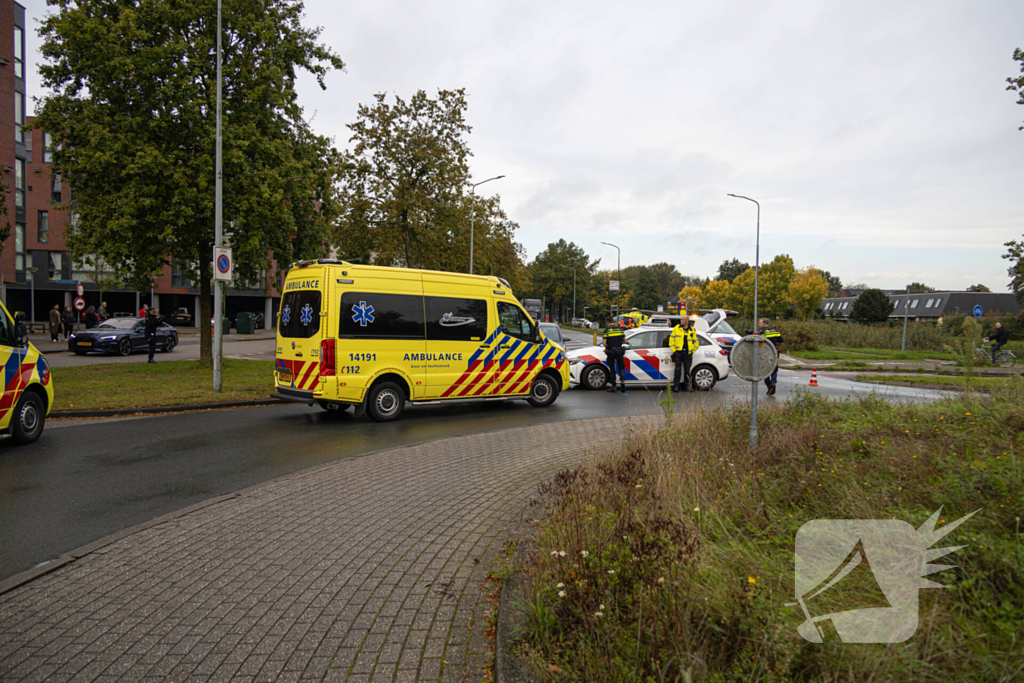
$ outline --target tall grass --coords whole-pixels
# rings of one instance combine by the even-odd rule
[[[901,349],[903,331],[902,324],[890,327],[887,323],[866,325],[819,320],[806,321],[788,320],[775,320],[771,324],[782,332],[783,337],[805,332],[817,346],[849,348],[867,348],[897,350]],[[952,353],[957,351],[956,342],[959,338],[949,333],[948,329],[935,324],[909,322],[906,348],[910,350],[933,351]],[[729,319],[730,324],[740,333],[754,328],[750,319]]]
[[[1024,557],[1020,521],[1024,513],[1024,433],[1024,381],[1019,379],[990,397],[969,394],[926,405],[895,405],[876,398],[837,402],[806,394],[765,409],[760,419],[760,448],[747,453],[748,411],[737,405],[670,419],[663,430],[632,438],[625,453],[591,468],[562,472],[542,490],[553,501],[529,562],[528,612],[531,619],[523,650],[544,681],[1010,681],[1024,678],[1021,611],[1024,600]],[[958,566],[933,577],[949,589],[921,589],[920,626],[911,641],[890,645],[811,644],[795,631],[804,616],[784,603],[793,601],[794,534],[809,519],[901,519],[917,527],[941,507],[941,525],[980,508],[980,512],[947,538],[945,545],[967,545],[947,562]],[[838,584],[820,608],[847,610],[865,586],[852,582]]]

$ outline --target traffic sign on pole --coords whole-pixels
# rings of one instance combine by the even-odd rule
[[[214,271],[213,273],[215,281],[224,281],[231,282],[233,275],[233,261],[231,248],[227,247],[214,247]]]
[[[85,310],[86,306],[86,303],[84,299],[78,296],[73,303],[75,310],[80,312]]]
[[[973,315],[976,319],[982,317],[983,313],[983,307],[980,305],[975,305],[973,308]]]
[[[620,291],[619,290],[619,281],[615,280],[611,280],[609,284],[609,291],[616,292]]]
[[[79,283],[78,282],[76,289],[76,293],[78,297],[80,297],[84,296],[85,289],[83,284]]]

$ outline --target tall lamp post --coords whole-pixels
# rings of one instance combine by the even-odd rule
[[[503,175],[499,175],[471,185],[471,240],[470,247],[469,270],[469,274],[473,274],[474,246],[474,217],[475,204],[473,200],[475,196],[475,187],[494,180],[500,179],[506,177]]]
[[[621,249],[616,245],[605,242],[601,242],[602,244],[611,246],[617,249],[617,275],[619,288],[617,291],[617,298],[616,307],[617,313],[621,313]]]
[[[216,71],[216,119],[215,142],[215,236],[214,247],[221,247],[223,243],[222,166],[222,32],[221,19],[222,15],[221,0],[217,0],[217,48]],[[213,390],[219,393],[222,389],[222,367],[223,333],[222,325],[224,296],[223,283],[216,279],[214,283],[213,347],[212,351],[213,361]]]
[[[568,266],[561,265],[561,267],[565,269],[572,270],[573,274],[573,311],[572,316],[575,321],[576,315],[576,269]]]
[[[34,295],[34,286],[35,274],[39,269],[33,266],[25,269],[31,276],[30,285],[30,319],[32,332],[34,332],[35,318]]]
[[[759,324],[758,319],[758,286],[759,264],[759,224],[760,206],[757,201],[748,197],[729,193],[728,196],[753,202],[757,207],[756,239],[755,246],[755,282],[754,305],[754,315],[755,335]],[[758,386],[759,382],[755,381],[751,385],[751,423],[749,435],[749,446],[750,450],[756,449],[758,441],[757,424],[757,412]],[[758,361],[758,355],[756,352],[753,356],[753,372],[755,376],[759,374]]]

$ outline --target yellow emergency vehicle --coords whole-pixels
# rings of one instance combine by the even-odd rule
[[[25,338],[18,336],[19,325],[0,302],[0,362],[3,368],[3,395],[0,401],[0,433],[10,433],[17,444],[28,444],[37,440],[43,431],[44,423],[53,403],[53,387],[50,371],[44,355]]]
[[[496,277],[356,264],[330,259],[293,263],[285,278],[278,318],[274,397],[339,411],[355,405],[357,415],[368,413],[375,421],[397,420],[407,404],[525,399],[537,407],[549,407],[569,384],[569,366],[563,350],[545,338],[534,321],[519,304],[506,281]]]

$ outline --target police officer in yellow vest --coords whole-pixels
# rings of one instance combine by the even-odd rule
[[[777,358],[780,351],[779,347],[785,342],[780,332],[773,328],[769,327],[769,321],[766,317],[759,320],[759,334],[767,339],[775,347]],[[764,380],[767,387],[767,395],[774,395],[776,392],[776,388],[778,372],[778,365],[777,363],[771,374]]]
[[[669,345],[672,351],[672,360],[674,364],[674,370],[672,390],[676,392],[680,392],[680,381],[682,373],[682,390],[689,390],[692,355],[699,347],[699,340],[688,316],[683,316],[679,324],[674,327],[669,338]]]
[[[625,341],[625,335],[623,329],[609,316],[606,321],[607,327],[603,334],[606,358],[611,372],[610,377],[611,385],[607,391],[614,392],[616,375],[618,375],[620,383],[620,391],[621,395],[627,395],[625,387],[625,349],[623,345]]]

